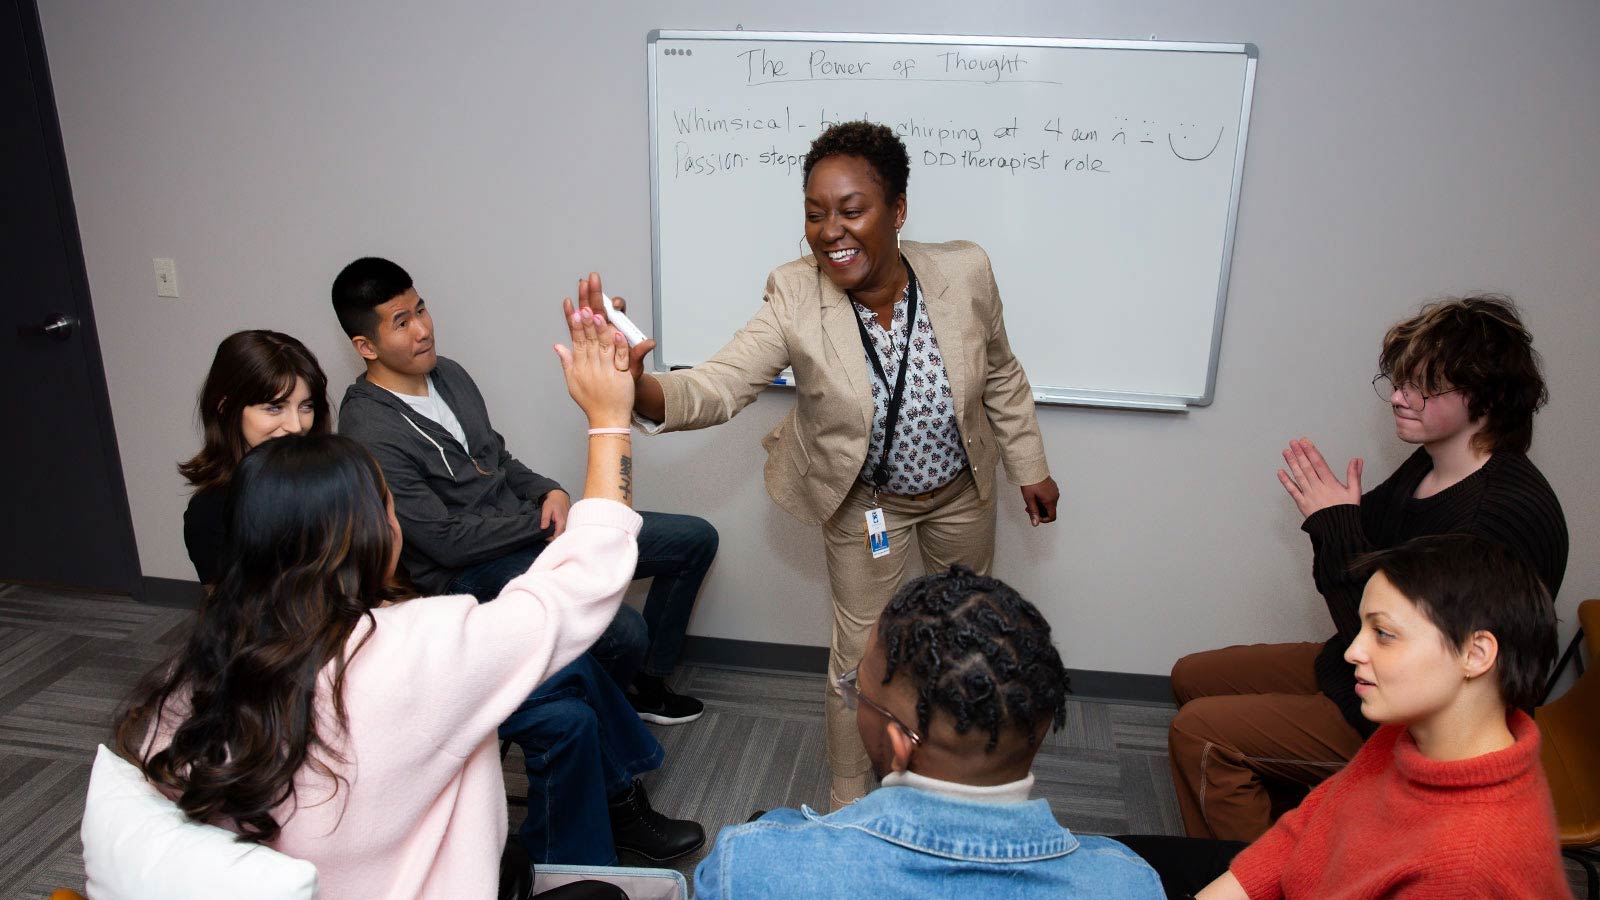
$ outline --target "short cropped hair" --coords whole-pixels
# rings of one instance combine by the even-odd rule
[[[1534,570],[1507,547],[1476,536],[1458,533],[1418,537],[1390,549],[1368,554],[1355,561],[1354,570],[1367,576],[1380,572],[1438,628],[1452,649],[1459,651],[1474,632],[1492,632],[1498,643],[1497,673],[1501,697],[1508,707],[1532,709],[1542,698],[1545,680],[1557,654],[1557,627],[1553,600]]]
[[[379,318],[374,309],[413,287],[412,277],[399,265],[386,259],[375,257],[365,257],[348,264],[335,279],[332,288],[332,303],[339,322],[348,337],[363,336],[376,339]]]
[[[1511,298],[1488,294],[1446,299],[1425,305],[1418,315],[1394,325],[1384,337],[1379,359],[1379,370],[1397,383],[1410,381],[1429,394],[1454,388],[1464,393],[1471,418],[1484,420],[1484,427],[1474,439],[1475,448],[1484,452],[1527,452],[1532,440],[1533,416],[1549,398],[1530,332],[1523,324]]]
[[[926,575],[905,584],[883,610],[877,628],[886,657],[885,685],[901,670],[918,691],[918,728],[925,734],[935,707],[950,715],[960,735],[977,726],[989,732],[988,751],[996,748],[1003,726],[1015,727],[1032,743],[1040,723],[1049,722],[1057,730],[1063,725],[1069,678],[1051,639],[1051,627],[1036,607],[1003,582],[956,565],[947,572]]]
[[[854,156],[862,159],[870,165],[884,191],[886,200],[892,204],[905,194],[910,171],[909,155],[903,142],[888,126],[862,121],[837,123],[822,132],[813,142],[803,164],[803,187],[808,185],[811,172],[817,163],[832,156]]]

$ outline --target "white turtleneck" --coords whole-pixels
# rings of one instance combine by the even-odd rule
[[[883,787],[904,786],[970,802],[997,804],[1022,803],[1028,801],[1035,777],[1030,773],[1020,780],[993,786],[978,786],[930,778],[910,771],[889,773],[881,782]]]

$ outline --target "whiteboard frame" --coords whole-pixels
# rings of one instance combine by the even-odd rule
[[[926,44],[1166,51],[1235,54],[1246,57],[1240,116],[1216,300],[1205,390],[1201,396],[1169,396],[1108,391],[1053,389],[1034,390],[1034,400],[1039,404],[1099,407],[1183,413],[1193,406],[1209,406],[1214,400],[1255,79],[1259,50],[1254,43],[1229,43],[917,34],[670,30],[658,29],[648,32],[646,46],[649,140],[653,314],[658,333],[662,319],[661,224],[658,142],[659,120],[655,43],[662,40],[778,41],[820,43]],[[663,345],[658,344],[652,353],[652,371],[667,372]]]

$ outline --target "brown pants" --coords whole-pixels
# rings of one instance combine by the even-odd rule
[[[1172,670],[1172,687],[1180,708],[1169,729],[1170,762],[1186,829],[1190,836],[1252,842],[1270,827],[1273,806],[1265,782],[1277,781],[1311,788],[1337,771],[1359,750],[1364,738],[1344,719],[1337,706],[1318,690],[1313,669],[1320,643],[1239,645],[1190,655],[1179,660]]]
[[[870,487],[858,480],[835,515],[822,527],[833,604],[833,622],[826,693],[827,750],[829,767],[835,776],[852,777],[868,772],[870,764],[858,733],[855,713],[846,708],[834,685],[836,677],[860,663],[869,630],[895,592],[908,578],[910,562],[919,555],[924,571],[937,572],[959,562],[982,574],[989,574],[994,552],[996,518],[994,496],[981,500],[969,469],[928,498],[918,500],[880,493],[878,505],[884,509],[891,553],[873,560],[865,542],[865,511],[874,505]]]

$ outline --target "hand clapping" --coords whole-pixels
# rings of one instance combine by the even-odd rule
[[[1359,504],[1361,497],[1360,479],[1363,463],[1361,458],[1352,458],[1347,465],[1347,483],[1340,482],[1316,447],[1308,438],[1294,439],[1282,453],[1289,470],[1279,469],[1277,473],[1279,480],[1296,504],[1302,515],[1308,517],[1314,513],[1331,506],[1346,504]]]

